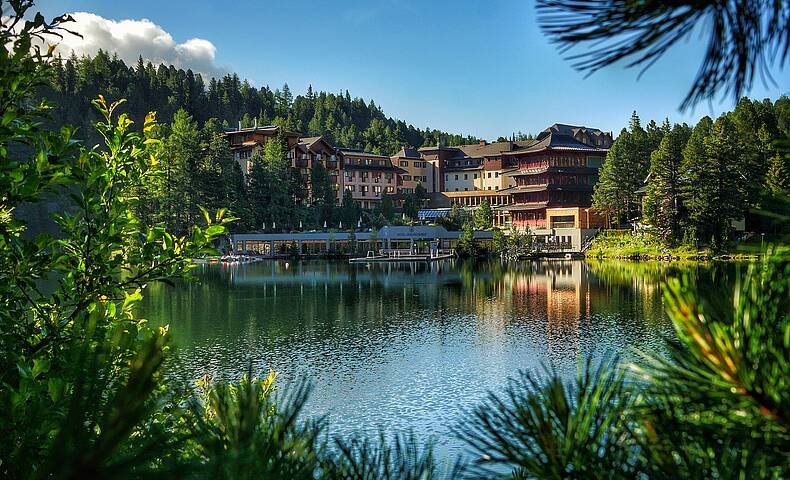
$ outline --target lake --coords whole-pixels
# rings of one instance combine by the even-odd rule
[[[200,283],[159,284],[148,287],[142,313],[155,324],[169,324],[178,350],[170,373],[185,381],[208,375],[237,380],[251,365],[258,374],[271,367],[278,372],[282,386],[306,377],[314,388],[307,407],[307,415],[327,415],[330,433],[345,436],[358,432],[413,432],[422,438],[434,437],[441,459],[459,453],[463,445],[449,432],[490,390],[501,391],[509,378],[521,371],[551,364],[564,375],[572,376],[581,358],[599,358],[611,352],[633,358],[633,350],[664,352],[664,338],[675,334],[662,309],[661,280],[688,271],[710,284],[733,284],[737,272],[732,265],[707,266],[609,261],[538,261],[513,263],[448,261],[431,263],[357,265],[324,261],[269,261],[238,265],[200,265],[195,271]]]

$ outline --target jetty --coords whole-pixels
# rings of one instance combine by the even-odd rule
[[[269,232],[235,234],[231,235],[230,242],[233,255],[260,258],[315,257],[328,255],[349,257],[356,261],[429,261],[452,258],[457,244],[463,232],[457,231],[449,231],[439,226],[413,225],[415,226],[386,226],[379,230],[288,232]],[[493,241],[493,231],[474,231],[474,239],[481,244],[488,245]],[[363,252],[375,252],[369,256],[359,257]]]

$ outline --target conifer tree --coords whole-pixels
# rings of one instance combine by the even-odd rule
[[[787,195],[790,188],[790,163],[787,155],[777,153],[770,161],[768,172],[765,181],[765,186],[774,196],[783,195]]]
[[[492,227],[493,223],[493,212],[490,204],[488,199],[484,199],[474,213],[474,218],[475,226],[480,229],[487,229]]]
[[[677,241],[681,235],[680,223],[682,206],[680,200],[682,177],[681,165],[683,161],[683,151],[691,131],[686,124],[674,126],[671,131],[664,136],[657,150],[653,151],[651,158],[651,165],[644,204],[644,212],[650,224],[656,231],[658,237],[669,243]]]
[[[388,195],[384,195],[381,200],[377,208],[379,216],[384,219],[386,223],[392,222],[394,218],[395,214],[394,206],[391,197]]]
[[[717,245],[728,238],[731,220],[742,219],[745,212],[744,178],[737,168],[737,162],[741,159],[744,147],[737,135],[733,123],[725,115],[713,122],[707,117],[703,118],[694,129],[684,151],[684,161],[683,170],[687,183],[684,189],[684,203],[689,210],[689,223],[701,241],[706,242],[710,239],[711,243]]]
[[[334,208],[336,204],[336,192],[332,181],[327,170],[320,161],[315,161],[312,166],[310,177],[310,186],[312,198],[311,204],[315,210],[315,217],[318,224],[322,226],[325,221],[328,225],[336,223],[334,217]]]
[[[638,208],[638,197],[635,192],[642,186],[648,172],[651,147],[651,142],[646,132],[642,129],[638,115],[633,111],[628,130],[623,129],[612,146],[600,170],[599,179],[593,194],[593,207],[604,212],[615,219],[619,223],[628,222],[634,217]]]
[[[174,115],[170,133],[163,145],[161,152],[163,156],[164,170],[164,182],[162,196],[162,208],[165,221],[175,232],[183,233],[189,225],[194,224],[198,214],[196,199],[196,189],[199,181],[198,177],[200,141],[200,137],[198,127],[192,116],[180,108]]]

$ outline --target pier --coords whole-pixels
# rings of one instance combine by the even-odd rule
[[[387,226],[377,231],[328,231],[277,233],[248,233],[231,235],[231,246],[234,254],[268,258],[280,258],[294,256],[338,256],[371,261],[421,261],[452,257],[462,231],[449,231],[439,226]],[[474,231],[474,239],[482,244],[491,243],[493,239],[493,233],[489,231]]]

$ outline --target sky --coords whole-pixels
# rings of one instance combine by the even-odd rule
[[[705,115],[715,116],[734,107],[732,97],[698,105],[692,111],[680,112],[678,108],[694,79],[705,44],[696,35],[682,43],[638,79],[639,70],[610,67],[588,77],[576,71],[539,30],[533,2],[525,0],[271,0],[194,1],[178,0],[40,0],[36,7],[49,17],[66,12],[81,12],[72,27],[85,35],[84,40],[68,39],[59,47],[92,54],[99,47],[119,53],[120,57],[133,63],[141,53],[148,61],[172,63],[210,75],[235,72],[257,86],[269,85],[273,89],[287,83],[294,94],[304,93],[310,84],[317,91],[341,92],[349,89],[351,95],[373,100],[389,115],[421,128],[429,127],[491,140],[517,132],[536,133],[555,123],[582,125],[618,133],[635,109],[645,123],[650,119],[693,123]],[[771,98],[790,93],[790,66],[772,70],[775,85],[757,80],[748,95],[753,98]]]

